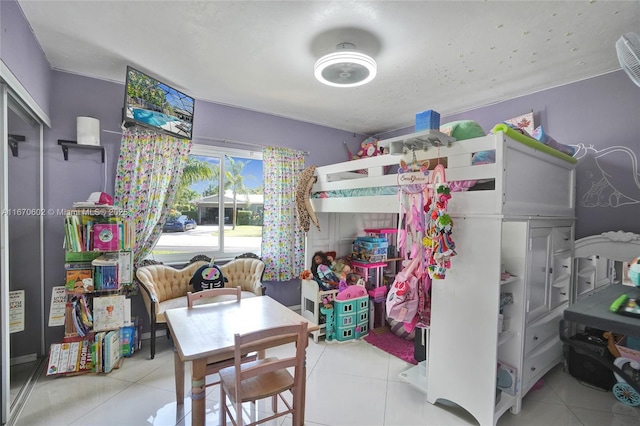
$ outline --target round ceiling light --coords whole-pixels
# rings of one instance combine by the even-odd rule
[[[371,57],[355,50],[355,45],[348,43],[339,43],[335,52],[326,55],[317,60],[314,66],[314,73],[317,80],[324,84],[335,87],[354,87],[363,85],[371,81],[375,78],[377,71],[377,65],[375,60]]]

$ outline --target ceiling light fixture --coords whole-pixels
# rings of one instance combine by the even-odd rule
[[[317,60],[314,66],[314,73],[317,80],[324,84],[335,87],[354,87],[363,85],[373,80],[377,73],[377,65],[375,60],[371,57],[361,52],[357,51],[355,44],[343,42],[337,45],[335,52],[326,55]]]

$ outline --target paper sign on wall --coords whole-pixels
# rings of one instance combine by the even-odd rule
[[[9,332],[12,333],[22,331],[24,331],[24,324],[25,318],[24,314],[25,290],[18,290],[14,291],[9,291]]]
[[[65,324],[65,312],[66,298],[67,298],[64,286],[52,287],[52,294],[50,310],[49,321],[49,327],[57,326],[61,326]]]

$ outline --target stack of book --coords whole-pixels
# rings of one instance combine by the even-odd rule
[[[119,329],[106,332],[100,332],[96,333],[92,351],[93,371],[99,373],[109,373],[113,369],[119,367],[121,356],[120,328]]]
[[[83,294],[75,295],[65,304],[65,335],[71,336],[73,335],[77,335],[81,337],[87,336],[91,332],[93,325],[93,316],[91,312],[90,299]]]
[[[120,281],[118,276],[119,264],[119,257],[118,253],[104,253],[92,261],[92,265],[94,269],[93,274],[93,279],[95,290],[99,291],[112,290],[118,290]]]
[[[105,210],[104,215],[87,215],[81,214],[82,210],[69,212],[65,217],[65,246],[67,250],[72,252],[97,251],[109,251],[130,250],[132,246],[132,242],[134,238],[134,229],[130,222],[120,217],[109,217],[109,214],[118,213],[118,210]]]

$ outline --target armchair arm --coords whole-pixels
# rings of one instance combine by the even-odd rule
[[[153,275],[145,267],[141,267],[136,270],[136,276],[139,286],[143,290],[141,293],[145,307],[151,320],[155,322],[155,315],[159,308],[159,303],[160,301],[156,291],[156,283],[154,282]]]

